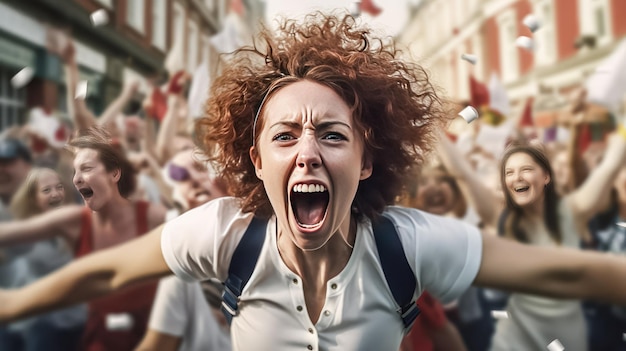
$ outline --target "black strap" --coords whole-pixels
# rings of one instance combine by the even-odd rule
[[[238,301],[243,289],[249,280],[253,272],[264,243],[267,224],[267,221],[254,216],[252,220],[232,256],[227,278],[224,284],[224,291],[222,294],[222,304],[221,309],[230,325],[232,317],[238,314]]]
[[[405,256],[403,247],[393,222],[389,219],[381,215],[377,221],[373,222],[373,231],[377,248],[380,258],[382,269],[389,287],[396,302],[400,307],[400,312],[405,328],[410,328],[420,312],[420,311],[413,298],[416,288],[416,282],[415,275],[410,266]]]
[[[416,287],[416,281],[415,276],[406,259],[402,245],[394,225],[387,217],[380,216],[378,221],[372,225],[384,275],[395,300],[400,307],[399,312],[405,328],[409,329],[420,312],[413,298]],[[265,239],[267,221],[254,217],[243,236],[232,256],[227,279],[222,296],[222,310],[229,324],[238,313],[239,296],[252,275]]]

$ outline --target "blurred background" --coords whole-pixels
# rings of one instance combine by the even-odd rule
[[[379,1],[318,0],[298,1],[272,0],[0,0],[0,130],[26,123],[28,110],[37,106],[68,120],[62,64],[57,56],[47,50],[51,28],[68,32],[74,38],[81,79],[89,82],[87,106],[98,115],[119,94],[125,82],[139,80],[140,86],[127,110],[138,110],[152,83],[167,79],[164,64],[168,52],[178,51],[187,72],[193,72],[203,62],[211,63],[212,52],[231,52],[237,46],[247,43],[259,24],[273,25],[279,16],[300,16],[312,10],[343,9],[359,15],[361,20],[395,37],[399,45],[430,72],[433,80],[452,101],[472,103],[476,107],[490,104],[488,83],[499,84],[501,98],[499,112],[511,118],[520,118],[530,96],[535,128],[549,128],[557,124],[556,110],[565,103],[567,94],[584,85],[599,65],[615,48],[626,32],[626,22],[619,20],[619,15],[626,12],[626,2],[619,0],[413,0]],[[20,89],[12,86],[9,79],[26,66],[33,68],[34,78]],[[108,22],[97,25],[90,21],[90,14],[99,9],[106,11]],[[532,37],[534,51],[517,46],[515,39],[521,36]],[[522,22],[527,15],[534,15],[540,28],[534,33]],[[459,58],[464,54],[474,55],[477,60],[473,65]]]

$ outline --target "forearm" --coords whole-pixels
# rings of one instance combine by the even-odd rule
[[[130,100],[134,94],[135,90],[134,86],[125,86],[123,90],[120,94],[106,109],[100,117],[99,122],[100,125],[104,125],[107,123],[113,123],[116,116],[121,113],[123,109]]]
[[[79,79],[78,67],[75,61],[73,59],[65,64],[65,71],[67,88],[67,92],[66,96],[68,108],[74,113],[72,117],[77,130],[84,130],[96,124],[96,118],[88,109],[83,98],[76,98],[76,91]]]
[[[178,117],[175,112],[179,109],[179,100],[177,96],[173,95],[169,95],[167,99],[167,111],[160,126],[158,133],[156,145],[156,152],[158,160],[162,165],[172,156],[168,147],[173,139],[178,129]]]
[[[0,321],[11,321],[94,299],[125,287],[156,279],[160,277],[171,273],[165,263],[160,251],[160,234],[161,226],[153,231],[127,243],[91,254],[74,261],[55,272],[29,285],[17,290],[1,292],[0,297]]]
[[[509,240],[487,236],[483,236],[483,250],[481,266],[475,281],[477,285],[509,291],[567,299],[589,299],[626,306],[626,270],[626,258],[619,256],[570,248],[537,246],[522,244]]]
[[[609,144],[605,154],[601,163],[589,176],[580,188],[576,189],[570,196],[569,202],[576,215],[582,219],[588,219],[596,213],[600,205],[602,200],[608,196],[614,180],[620,168],[626,160],[626,139],[620,135],[611,135],[609,139]]]
[[[462,194],[469,203],[476,211],[483,222],[487,225],[495,226],[497,219],[497,200],[489,188],[487,188],[467,161],[443,133],[440,133],[440,139],[438,151],[444,165],[448,171],[457,178]]]

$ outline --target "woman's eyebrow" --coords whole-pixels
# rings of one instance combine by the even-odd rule
[[[346,127],[351,130],[352,130],[352,127],[348,124],[344,122],[336,121],[326,121],[318,124],[317,127],[319,129],[327,129],[332,127],[336,125],[342,125]]]

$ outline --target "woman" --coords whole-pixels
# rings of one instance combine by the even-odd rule
[[[561,198],[556,194],[555,177],[547,157],[542,149],[536,146],[517,145],[508,149],[501,160],[501,185],[504,190],[506,204],[503,213],[492,195],[472,172],[467,165],[442,137],[442,149],[446,165],[454,170],[466,184],[469,202],[477,204],[477,211],[485,224],[498,229],[500,235],[519,242],[539,246],[558,246],[578,248],[581,240],[587,241],[585,226],[603,205],[620,165],[625,161],[626,145],[624,134],[611,136],[609,150],[602,163],[586,180],[580,187]],[[527,349],[536,349],[556,338],[560,340],[567,349],[586,349],[586,327],[580,301],[562,301],[524,294],[512,294],[506,307],[512,318],[498,320],[491,350],[509,350],[512,344]]]
[[[588,297],[626,305],[626,281],[615,278],[626,275],[626,260],[597,254],[527,246],[494,237],[482,237],[477,229],[454,220],[391,205],[399,194],[408,171],[423,155],[440,123],[438,98],[422,72],[395,58],[395,50],[382,44],[369,46],[373,39],[367,31],[355,27],[354,18],[313,15],[300,25],[288,20],[276,36],[264,31],[264,53],[252,48],[244,59],[233,62],[216,81],[198,132],[203,136],[205,153],[214,157],[234,196],[217,199],[190,211],[130,243],[89,256],[27,287],[14,291],[0,291],[0,320],[5,321],[103,295],[133,284],[161,277],[172,272],[186,279],[226,278],[233,253],[254,215],[268,220],[263,245],[254,272],[240,295],[238,312],[232,320],[231,335],[234,350],[397,350],[406,330],[381,268],[371,225],[381,214],[393,221],[402,245],[396,254],[405,256],[417,282],[414,298],[424,290],[445,301],[455,298],[472,283],[562,297]]]
[[[11,324],[7,328],[0,331],[0,349],[33,351],[40,350],[77,350],[78,344],[86,317],[86,309],[82,306],[76,306]],[[58,174],[54,170],[46,168],[33,168],[17,190],[11,201],[10,210],[15,220],[23,220],[57,208],[67,203],[66,199],[65,188]],[[10,263],[13,268],[11,272],[13,279],[19,280],[19,285],[27,285],[65,265],[73,259],[71,251],[61,238],[51,238],[31,244],[23,245],[23,254],[13,258]]]
[[[74,173],[73,183],[87,206],[70,205],[29,218],[0,224],[0,246],[60,238],[64,239],[76,258],[95,251],[112,247],[136,237],[164,222],[165,210],[160,206],[143,202],[132,202],[126,198],[134,191],[135,182],[133,169],[120,148],[112,144],[104,130],[94,127],[70,142],[70,146],[74,149]],[[111,297],[92,302],[89,307],[88,319],[81,344],[80,350],[100,350],[105,349],[132,350],[141,339],[145,330],[155,288],[153,285],[126,291]],[[116,321],[123,320],[127,322],[115,324]]]

